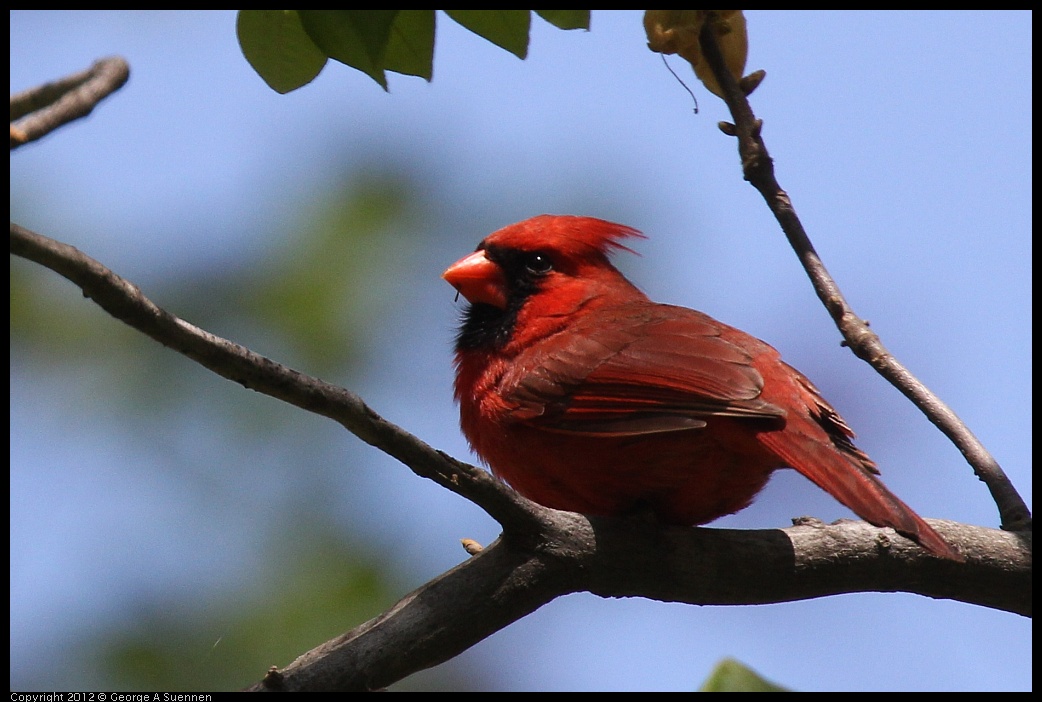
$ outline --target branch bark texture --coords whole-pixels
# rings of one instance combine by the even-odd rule
[[[605,597],[637,597],[704,605],[766,604],[853,592],[912,592],[934,598],[972,597],[976,604],[1030,615],[1030,546],[1011,533],[932,520],[931,525],[961,550],[973,544],[966,565],[935,558],[897,535],[854,520],[827,525],[811,520],[788,529],[759,531],[667,528],[642,520],[601,520],[538,508],[547,515],[539,534],[513,540],[508,533],[474,557],[406,596],[387,612],[308,653],[252,688],[258,691],[325,689],[356,691],[381,689],[413,671],[439,664],[562,594],[586,591]],[[1017,602],[1005,598],[1011,593],[1028,594]]]

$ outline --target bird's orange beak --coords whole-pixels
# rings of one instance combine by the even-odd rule
[[[479,250],[459,260],[443,272],[442,277],[470,302],[474,304],[480,303],[492,305],[504,310],[507,306],[506,283],[501,267],[487,258],[484,251]]]

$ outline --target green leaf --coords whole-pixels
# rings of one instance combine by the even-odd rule
[[[588,30],[590,25],[590,10],[534,10],[538,15],[551,24],[561,29],[567,30],[576,29],[584,29]]]
[[[312,40],[327,56],[364,72],[386,89],[387,85],[383,62],[390,36],[390,31],[399,10],[309,10],[298,11],[304,29]]]
[[[386,70],[432,80],[435,37],[435,10],[242,10],[238,14],[237,30],[244,55],[261,77],[277,92],[286,93],[314,80],[330,57],[365,73],[387,90]],[[445,10],[447,15],[462,26],[523,59],[527,56],[531,18],[530,10]],[[589,10],[543,10],[536,12],[548,22],[562,29],[589,28]]]
[[[527,56],[531,16],[529,10],[444,10],[446,14],[460,25],[523,59]]]
[[[384,59],[384,68],[394,72],[422,77],[428,81],[432,79],[435,32],[435,10],[400,10],[392,25]]]
[[[703,692],[787,692],[791,691],[765,679],[742,663],[732,658],[725,658],[718,663],[700,689]]]
[[[272,89],[281,94],[287,93],[308,83],[318,75],[327,61],[326,55],[317,47],[304,30],[299,17],[295,11],[283,10],[239,10],[236,30],[242,52],[252,67]]]

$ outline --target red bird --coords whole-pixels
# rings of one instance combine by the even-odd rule
[[[926,522],[881,484],[875,463],[852,443],[853,432],[804,375],[782,361],[772,346],[695,310],[652,302],[610,263],[609,255],[625,238],[643,236],[632,228],[589,217],[543,215],[500,229],[484,239],[473,253],[450,266],[442,276],[469,301],[456,342],[455,396],[460,406],[462,431],[475,451],[498,476],[525,496],[548,507],[596,515],[617,515],[648,508],[665,522],[677,525],[700,525],[747,507],[777,468],[792,467],[872,524],[891,527],[939,556],[962,559]]]

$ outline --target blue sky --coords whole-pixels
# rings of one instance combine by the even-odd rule
[[[180,270],[228,264],[260,245],[248,232],[279,218],[335,174],[361,165],[377,150],[436,174],[431,190],[467,226],[448,243],[401,265],[400,278],[388,283],[388,328],[375,333],[384,350],[357,389],[377,410],[439,448],[467,458],[451,397],[451,337],[458,310],[439,273],[489,231],[544,211],[620,219],[649,235],[620,265],[654,299],[697,308],[765,339],[818,383],[856,430],[893,490],[923,515],[995,527],[996,509],[959,454],[908,402],[847,351],[758,195],[742,180],[734,143],[714,127],[727,114],[676,59],[671,65],[698,94],[701,112],[646,46],[637,11],[594,11],[591,32],[561,32],[534,18],[529,58],[522,62],[439,16],[433,83],[392,75],[388,94],[359,72],[331,63],[312,84],[283,97],[269,90],[237,51],[233,12],[11,12],[11,88],[14,92],[83,68],[101,56],[122,54],[133,67],[130,83],[85,120],[11,155],[12,207],[22,225],[70,242],[140,284],[175,284]],[[768,71],[752,100],[778,173],[819,252],[858,313],[869,320],[890,350],[959,413],[1031,502],[1031,14],[1026,12],[749,12],[750,69]],[[774,680],[801,690],[1030,690],[1031,621],[972,606],[905,595],[855,595],[766,607],[699,607],[575,594],[552,603],[463,655],[475,666],[495,666],[503,690],[687,690],[698,685],[718,659],[733,655]],[[142,469],[152,456],[122,435],[111,413],[62,393],[75,367],[48,381],[12,362],[11,679],[30,661],[61,661],[63,633],[104,619],[128,594],[163,588],[179,571],[170,564],[182,548],[211,564],[242,547],[232,523],[227,544],[212,544],[192,524],[211,517],[167,477]],[[370,450],[366,502],[411,568],[411,589],[463,559],[458,537],[494,540],[497,526],[479,511]],[[807,482],[783,472],[750,509],[715,524],[738,528],[782,527],[803,513],[830,520],[851,515]],[[494,213],[475,225],[467,210],[490,201]],[[198,426],[199,459],[219,437]]]

